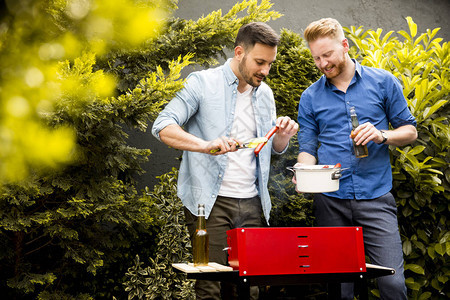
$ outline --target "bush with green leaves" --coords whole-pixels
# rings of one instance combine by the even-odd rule
[[[147,120],[153,112],[153,97],[173,97],[175,91],[182,87],[183,81],[178,80],[180,71],[188,62],[175,61],[170,67],[172,72],[165,75],[150,77],[143,81],[131,92],[116,98],[91,98],[81,101],[72,95],[80,95],[76,89],[85,90],[103,75],[101,71],[91,71],[95,62],[94,55],[85,55],[72,62],[62,63],[59,71],[61,77],[75,77],[80,84],[67,97],[63,97],[56,103],[53,113],[45,116],[49,125],[55,127],[70,125],[77,134],[77,144],[76,159],[61,170],[43,175],[29,176],[26,181],[4,186],[0,198],[0,232],[2,239],[0,246],[0,261],[3,269],[0,289],[3,295],[42,295],[56,294],[81,295],[96,291],[97,298],[118,291],[125,266],[133,256],[126,251],[138,251],[132,247],[142,246],[140,250],[150,255],[151,244],[144,247],[145,241],[152,241],[154,220],[153,203],[139,196],[134,186],[134,175],[142,171],[140,165],[151,152],[145,149],[136,149],[127,145],[125,127],[144,129]],[[98,270],[116,265],[119,269],[103,277],[95,276]]]
[[[354,44],[350,53],[364,65],[386,69],[395,75],[402,83],[409,108],[417,120],[418,138],[414,144],[404,147],[390,147],[391,159],[394,181],[393,191],[398,204],[400,233],[401,233],[405,258],[405,275],[410,299],[448,299],[450,295],[448,289],[448,282],[450,275],[450,267],[448,263],[450,252],[449,210],[450,188],[450,138],[449,113],[450,43],[436,37],[439,28],[417,35],[417,26],[410,17],[406,17],[410,32],[398,31],[396,36],[392,30],[382,36],[382,29],[364,31],[361,27],[346,28],[349,38]],[[377,290],[372,291],[377,295]]]
[[[154,258],[149,258],[149,266],[145,268],[137,255],[134,266],[130,267],[126,274],[127,280],[124,284],[128,293],[128,299],[194,299],[193,281],[187,280],[185,274],[175,271],[170,264],[178,262],[188,262],[192,261],[191,248],[191,244],[184,218],[184,209],[180,199],[176,195],[177,171],[175,168],[170,172],[159,177],[160,183],[156,185],[151,193],[147,193],[150,202],[155,203],[155,212],[158,216],[159,230],[157,237],[156,253]]]

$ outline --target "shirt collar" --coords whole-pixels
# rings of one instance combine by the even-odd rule
[[[351,60],[355,63],[355,75],[358,75],[356,76],[361,77],[362,73],[361,75],[361,66],[359,62],[354,59]]]
[[[229,58],[224,65],[224,72],[227,83],[230,86],[234,84],[234,83],[238,83],[238,79],[236,75],[234,73],[231,68],[231,62],[232,58]]]

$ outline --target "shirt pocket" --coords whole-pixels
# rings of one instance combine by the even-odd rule
[[[204,98],[200,106],[196,116],[201,124],[202,127],[214,135],[223,135],[223,132],[216,132],[221,130],[224,131],[226,126],[226,112],[224,98],[223,94],[217,93],[216,94],[208,95]],[[215,131],[213,133],[209,131],[209,130]]]

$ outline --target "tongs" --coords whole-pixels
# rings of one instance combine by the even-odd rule
[[[242,144],[237,143],[237,147],[238,149],[251,148],[256,148],[259,144],[263,143],[267,143],[268,139],[265,137],[256,137],[258,138],[253,138]]]
[[[257,138],[253,138],[241,144],[237,142],[236,143],[236,148],[239,149],[247,149],[251,148],[252,149],[257,147],[262,143],[267,143],[268,139],[265,137],[255,137]],[[219,149],[214,149],[209,152],[211,153],[215,153],[221,150]]]
[[[239,144],[237,141],[236,144],[237,149],[251,148],[255,148],[254,152],[257,157],[259,153],[262,149],[267,143],[272,136],[279,128],[275,126],[263,137],[259,137],[251,139],[243,144]],[[209,151],[211,152],[209,153],[215,153],[221,150],[219,149],[214,149]]]

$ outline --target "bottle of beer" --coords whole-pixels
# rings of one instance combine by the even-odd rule
[[[209,236],[206,229],[205,210],[205,204],[198,204],[198,211],[197,226],[193,241],[193,254],[194,266],[201,266],[208,265],[209,259]]]
[[[355,141],[353,139],[353,144],[354,152],[356,157],[359,158],[367,157],[368,155],[368,150],[366,145],[356,145]],[[350,109],[350,113],[352,126],[351,137],[353,138],[355,137],[354,132],[355,129],[359,126],[359,122],[355,111],[355,107],[351,107]]]

